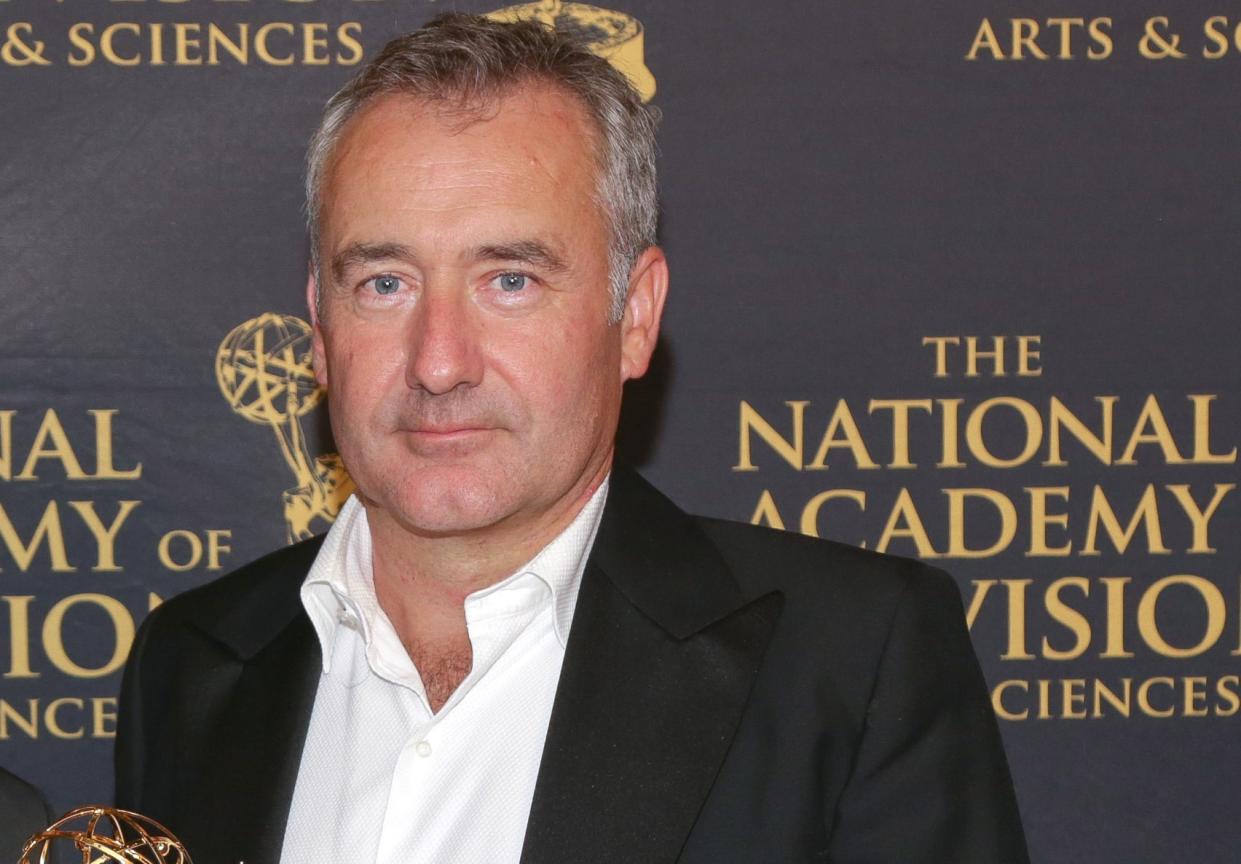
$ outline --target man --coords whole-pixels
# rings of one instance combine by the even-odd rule
[[[762,529],[689,517],[611,458],[623,383],[644,373],[656,342],[669,276],[656,236],[653,122],[621,75],[543,26],[446,16],[391,44],[331,101],[308,156],[315,372],[328,391],[335,440],[359,491],[325,538],[286,549],[159,608],[141,630],[125,677],[118,742],[118,800],[163,822],[184,839],[199,864],[335,862],[943,862],[1025,862],[1024,842],[998,734],[951,580],[918,564]]]
[[[0,862],[16,861],[28,839],[53,821],[50,812],[42,796],[37,789],[0,767]]]

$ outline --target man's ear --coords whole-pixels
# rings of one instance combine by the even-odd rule
[[[317,281],[312,267],[308,275],[306,290],[306,301],[312,328],[312,362],[316,381],[320,387],[326,388],[328,381],[326,360],[322,329],[319,312],[319,302]]]
[[[667,261],[661,248],[653,246],[648,248],[640,255],[632,269],[621,327],[621,371],[622,381],[638,378],[645,374],[658,339],[660,325],[669,282]]]

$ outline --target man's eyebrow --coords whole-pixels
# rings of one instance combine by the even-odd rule
[[[562,273],[568,270],[568,266],[561,256],[544,243],[536,240],[518,240],[514,241],[482,245],[472,250],[470,257],[476,261],[509,261],[525,263],[550,272]]]
[[[396,259],[411,260],[413,256],[410,248],[398,243],[352,243],[332,257],[331,270],[337,282],[342,281],[346,273],[350,268],[375,261]]]

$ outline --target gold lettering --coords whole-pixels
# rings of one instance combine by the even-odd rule
[[[334,55],[338,65],[356,65],[361,59],[363,55],[363,48],[359,40],[355,37],[361,33],[361,24],[357,22],[345,22],[339,26],[336,32],[337,38],[341,45],[348,48],[350,53],[346,54],[338,52]]]
[[[91,699],[92,707],[92,738],[114,738],[116,730],[117,712],[118,701],[116,697],[96,697]]]
[[[1056,397],[1052,396],[1049,403],[1048,454],[1044,466],[1063,466],[1068,464],[1061,456],[1061,429],[1065,429],[1102,464],[1110,466],[1112,458],[1114,406],[1119,398],[1115,396],[1099,396],[1094,398],[1101,406],[1100,434],[1096,435]]]
[[[1137,464],[1134,455],[1137,447],[1142,444],[1157,444],[1161,448],[1166,464],[1183,464],[1186,460],[1180,454],[1159,404],[1154,394],[1150,394],[1145,402],[1128,443],[1121,457],[1115,464],[1120,465],[1128,465]],[[1149,425],[1150,431],[1145,430]]]
[[[197,35],[201,30],[201,24],[190,22],[178,22],[173,24],[174,38],[174,66],[193,66],[202,65],[201,42]]]
[[[1106,701],[1122,716],[1127,718],[1131,715],[1132,678],[1122,678],[1122,695],[1115,694],[1102,680],[1095,680],[1093,690],[1094,695],[1092,717],[1097,719],[1103,717],[1102,702]]]
[[[1194,407],[1194,418],[1193,425],[1194,433],[1193,456],[1191,461],[1195,464],[1236,464],[1238,449],[1234,446],[1228,454],[1215,454],[1211,452],[1210,439],[1211,420],[1210,415],[1210,403],[1218,397],[1214,395],[1189,395]]]
[[[1060,47],[1058,59],[1072,59],[1072,30],[1073,26],[1083,27],[1085,23],[1084,18],[1064,18],[1055,17],[1047,19],[1047,26],[1060,29]]]
[[[784,403],[792,411],[793,439],[792,445],[784,438],[746,401],[742,400],[740,404],[739,460],[733,471],[754,471],[759,469],[752,463],[750,433],[754,432],[787,463],[796,470],[802,470],[804,447],[804,412],[808,401],[789,401]]]
[[[803,510],[800,525],[801,533],[814,537],[821,536],[818,532],[818,514],[823,504],[830,500],[845,498],[855,501],[860,509],[864,512],[866,508],[866,495],[864,491],[848,489],[836,489],[824,491],[816,495],[809,500]]]
[[[959,458],[958,439],[958,409],[963,402],[961,398],[935,400],[941,409],[941,416],[942,430],[941,434],[942,448],[941,460],[936,464],[936,468],[956,468],[965,467]]]
[[[1022,465],[1029,461],[1039,448],[1043,434],[1042,419],[1037,410],[1028,401],[1013,397],[993,397],[982,402],[971,412],[966,425],[966,440],[972,454],[986,466],[998,468],[1010,468]],[[1003,459],[993,454],[987,446],[983,433],[983,427],[986,416],[993,408],[1001,406],[1014,409],[1022,419],[1025,430],[1025,442],[1021,451],[1016,457]]]
[[[85,704],[83,699],[64,697],[53,700],[46,705],[43,718],[45,727],[55,738],[64,739],[79,739],[84,737],[85,733],[83,726],[70,731],[65,729],[61,726],[58,716],[58,712],[61,707],[68,706],[73,708],[80,712],[84,710]]]
[[[80,464],[55,410],[47,409],[39,428],[22,470],[16,477],[20,480],[38,479],[35,469],[39,462],[46,458],[54,458],[60,461],[67,479],[83,479],[87,477]],[[51,448],[46,447],[50,438]]]
[[[1138,606],[1138,629],[1144,640],[1151,649],[1164,656],[1179,658],[1187,658],[1197,656],[1208,650],[1219,640],[1225,625],[1225,601],[1219,589],[1211,582],[1199,576],[1188,574],[1176,574],[1162,578],[1150,586],[1143,595]],[[1184,585],[1196,591],[1202,599],[1206,610],[1206,622],[1202,638],[1197,644],[1187,648],[1177,648],[1166,641],[1159,629],[1156,615],[1158,602],[1164,590],[1173,585]]]
[[[1041,361],[1041,352],[1038,347],[1041,342],[1041,337],[1037,335],[1020,335],[1016,337],[1018,348],[1018,364],[1017,375],[1021,377],[1040,377],[1043,371],[1041,365],[1034,365],[1034,361]],[[1080,23],[1081,19],[1058,19],[1062,20],[1076,20]]]
[[[1132,581],[1130,577],[1103,577],[1099,580],[1104,584],[1106,591],[1106,649],[1099,656],[1106,659],[1130,658],[1135,655],[1125,649],[1125,625],[1124,604],[1125,586]]]
[[[960,344],[959,337],[938,336],[940,337],[923,337],[921,346],[933,345],[935,349],[935,366],[934,377],[940,378],[948,377],[947,364],[947,347],[951,345],[955,346]],[[994,35],[991,31],[989,22],[984,17],[983,26],[991,36],[994,41]],[[971,50],[972,55],[978,43]],[[966,57],[971,60],[976,59],[972,56]],[[994,59],[1004,59],[1002,55]]]
[[[78,678],[98,678],[111,674],[121,668],[131,647],[135,631],[133,618],[125,607],[117,600],[107,595],[95,593],[83,593],[68,596],[57,602],[50,610],[42,628],[43,645],[49,659],[57,669],[66,674]],[[64,617],[69,610],[80,604],[96,605],[107,613],[112,623],[114,643],[112,656],[104,665],[92,668],[80,665],[68,656],[63,641]]]
[[[208,570],[216,571],[221,569],[220,554],[231,552],[231,546],[227,545],[222,541],[231,538],[231,530],[225,529],[210,529],[205,532],[207,539],[207,546]]]
[[[1028,696],[1029,690],[1028,682],[1020,680],[1008,680],[997,685],[992,692],[992,700],[993,710],[999,718],[1011,721],[1018,721],[1027,719],[1030,711],[1026,708],[1019,712],[1008,711],[1003,702],[1003,696],[1006,691],[1013,688],[1020,690]]]
[[[1085,679],[1061,679],[1062,719],[1084,719],[1088,716],[1085,707]]]
[[[1045,679],[1037,679],[1038,701],[1039,711],[1038,709],[1037,719],[1050,719],[1051,715],[1049,708],[1050,698],[1050,681]]]
[[[808,470],[827,470],[826,459],[830,449],[847,449],[852,455],[856,464],[859,469],[876,469],[880,466],[872,460],[845,399],[839,399],[813,461],[806,466]],[[838,436],[843,432],[843,437]]]
[[[1207,677],[1187,676],[1182,679],[1183,687],[1183,717],[1207,717],[1209,712],[1206,706],[1206,694]]]
[[[1080,577],[1063,577],[1052,582],[1044,596],[1045,608],[1052,619],[1074,635],[1074,644],[1068,649],[1057,649],[1052,646],[1049,639],[1045,635],[1042,641],[1042,652],[1044,657],[1054,660],[1073,660],[1083,655],[1089,646],[1091,639],[1091,627],[1089,621],[1082,613],[1066,604],[1061,597],[1061,591],[1066,587],[1076,588],[1085,597],[1089,597],[1090,585],[1087,579]]]
[[[915,468],[915,464],[910,461],[909,450],[909,412],[911,408],[931,414],[934,403],[929,399],[912,400],[894,399],[871,399],[867,412],[873,415],[876,410],[892,410],[892,459],[887,468]]]
[[[56,501],[49,501],[43,514],[28,543],[23,544],[13,524],[10,520],[2,504],[0,504],[0,537],[21,572],[27,571],[40,545],[45,541],[54,572],[71,572],[76,569],[68,563],[63,532]]]
[[[288,66],[293,64],[296,58],[291,54],[277,57],[270,52],[267,42],[269,34],[274,30],[279,30],[291,36],[295,36],[295,29],[292,24],[285,22],[269,22],[260,27],[256,33],[254,43],[254,52],[264,63],[275,66]]]
[[[1204,510],[1199,507],[1193,498],[1188,484],[1173,484],[1167,486],[1183,509],[1192,524],[1193,540],[1188,552],[1192,554],[1214,554],[1217,550],[1209,545],[1209,523],[1222,500],[1231,491],[1236,488],[1236,484],[1224,484],[1216,483],[1214,497]]]
[[[155,66],[166,65],[163,53],[163,29],[164,25],[161,23],[154,23],[149,25],[150,36],[151,56],[149,64]]]
[[[1002,580],[1007,592],[1008,602],[1008,621],[1007,650],[1000,657],[1004,660],[1023,660],[1034,659],[1033,655],[1028,651],[1026,637],[1026,599],[1028,586],[1032,583],[1033,579],[1016,579],[1014,580]]]
[[[1239,590],[1238,597],[1238,602],[1239,606],[1238,613],[1238,646],[1236,650],[1230,652],[1230,656],[1241,656],[1241,590]]]
[[[0,699],[0,740],[6,740],[10,739],[9,724],[11,722],[29,738],[38,739],[38,700],[31,697],[28,701],[28,717],[21,714],[6,700]]]
[[[892,539],[899,537],[911,538],[914,542],[919,556],[923,558],[933,558],[938,557],[907,489],[902,487],[895,502],[876,548],[880,552],[886,552]]]
[[[10,666],[3,678],[39,678],[39,674],[32,671],[30,664],[29,607],[34,598],[34,595],[12,595],[1,597],[9,606],[10,642]]]
[[[70,53],[67,58],[68,65],[75,67],[89,66],[96,58],[95,48],[91,41],[86,36],[93,35],[94,25],[87,22],[80,22],[71,26],[68,31],[68,37],[73,47],[79,50],[81,54]],[[0,455],[0,476],[7,478],[6,468],[7,460]],[[0,421],[4,420],[3,415],[10,412],[0,412]]]
[[[1150,700],[1150,691],[1156,684],[1161,685],[1171,690],[1175,690],[1175,680],[1169,677],[1161,676],[1143,680],[1137,690],[1137,701],[1142,712],[1148,716],[1160,718],[1172,717],[1176,710],[1172,707],[1165,709],[1156,709]]]
[[[1089,48],[1087,52],[1088,60],[1104,60],[1112,55],[1114,47],[1110,34],[1110,29],[1113,20],[1109,17],[1094,18],[1089,22],[1088,32],[1092,40],[1098,46],[1097,50],[1093,47]]]
[[[1012,59],[1017,60],[1024,59],[1023,49],[1028,50],[1031,57],[1041,60],[1045,60],[1049,57],[1035,42],[1039,32],[1039,25],[1036,20],[1027,18],[1011,18],[1013,48]]]
[[[168,532],[161,537],[157,549],[159,560],[166,568],[175,572],[186,572],[196,567],[202,558],[203,548],[201,540],[194,532],[182,529],[177,529]],[[182,561],[177,561],[172,554],[172,543],[175,539],[184,541],[189,553]]]
[[[992,377],[1001,377],[1005,375],[1004,354],[1004,336],[992,336],[992,351],[986,351],[978,350],[978,336],[966,336],[966,377],[979,377],[978,366],[978,359],[992,360]],[[1014,59],[1021,59],[1019,55],[1019,46],[1014,45]]]
[[[303,65],[313,66],[330,64],[330,57],[325,53],[329,43],[325,37],[328,25],[324,23],[307,23],[303,25]]]
[[[946,555],[953,558],[983,558],[998,554],[1009,546],[1017,530],[1017,518],[1016,509],[1010,499],[998,491],[982,488],[953,488],[943,490],[949,499],[949,543]],[[988,547],[980,549],[969,549],[965,542],[965,502],[968,498],[989,502],[1000,516],[1000,529],[998,537]]]
[[[1241,708],[1241,698],[1236,689],[1241,682],[1241,676],[1233,675],[1226,675],[1216,681],[1216,691],[1219,696],[1226,704],[1225,706],[1216,705],[1214,711],[1215,716],[1228,717],[1236,715]]]
[[[136,53],[130,56],[122,56],[115,50],[113,42],[116,33],[123,31],[131,33],[136,36],[141,36],[141,29],[139,25],[131,22],[117,22],[110,25],[103,30],[100,39],[100,52],[108,62],[118,66],[131,67],[139,65],[142,59],[140,53]]]
[[[1072,541],[1068,540],[1062,545],[1050,547],[1047,537],[1048,526],[1053,526],[1067,531],[1069,514],[1065,512],[1050,514],[1046,511],[1048,498],[1057,498],[1067,502],[1070,496],[1070,487],[1024,487],[1030,499],[1030,544],[1025,557],[1065,557],[1071,554]]]
[[[135,500],[124,500],[119,502],[117,514],[108,526],[104,526],[96,512],[94,501],[70,501],[69,504],[78,514],[95,539],[97,552],[96,564],[91,568],[95,572],[114,572],[122,570],[115,563],[114,549],[117,533],[131,512],[141,503]]]
[[[1126,528],[1122,531],[1119,521],[1102,488],[1097,485],[1093,488],[1086,539],[1080,554],[1084,556],[1100,555],[1097,545],[1098,529],[1101,523],[1118,554],[1123,554],[1135,536],[1140,523],[1144,528],[1147,539],[1147,553],[1152,554],[1170,554],[1170,550],[1163,544],[1155,490],[1154,485],[1148,484]]]
[[[785,524],[777,508],[773,497],[770,491],[765,489],[762,493],[758,503],[750,519],[750,525],[764,525],[781,530],[785,530]]]
[[[237,42],[232,41],[224,31],[214,23],[209,24],[208,28],[207,65],[220,65],[219,54],[221,48],[230,55],[239,65],[248,65],[249,33],[249,23],[238,23]]]
[[[1205,21],[1203,26],[1204,34],[1215,47],[1215,51],[1203,46],[1202,56],[1207,59],[1218,59],[1226,55],[1229,47],[1227,38],[1219,28],[1228,26],[1228,19],[1224,16],[1212,16]]]
[[[966,616],[967,630],[971,630],[981,609],[983,603],[990,590],[999,581],[992,579],[985,580],[970,580],[973,587],[973,592]]]
[[[12,479],[12,419],[16,411],[11,410],[0,410],[0,479],[7,481]]]

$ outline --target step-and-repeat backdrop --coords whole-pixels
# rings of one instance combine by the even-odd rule
[[[1238,502],[1241,299],[1241,6],[1219,0],[760,2],[614,2],[615,9],[549,1],[506,10],[573,28],[630,75],[662,115],[663,236],[675,277],[661,353],[650,377],[629,390],[621,444],[626,457],[686,508],[931,560],[955,574],[1006,742],[1036,862],[1235,862],[1240,851],[1235,788],[1241,763],[1241,543]],[[446,5],[421,0],[0,0],[0,763],[45,788],[56,809],[109,798],[119,675],[136,627],[154,604],[329,523],[349,485],[334,457],[307,359],[301,178],[302,147],[326,98],[391,36],[417,26]],[[496,12],[500,1],[457,4],[457,9]]]

